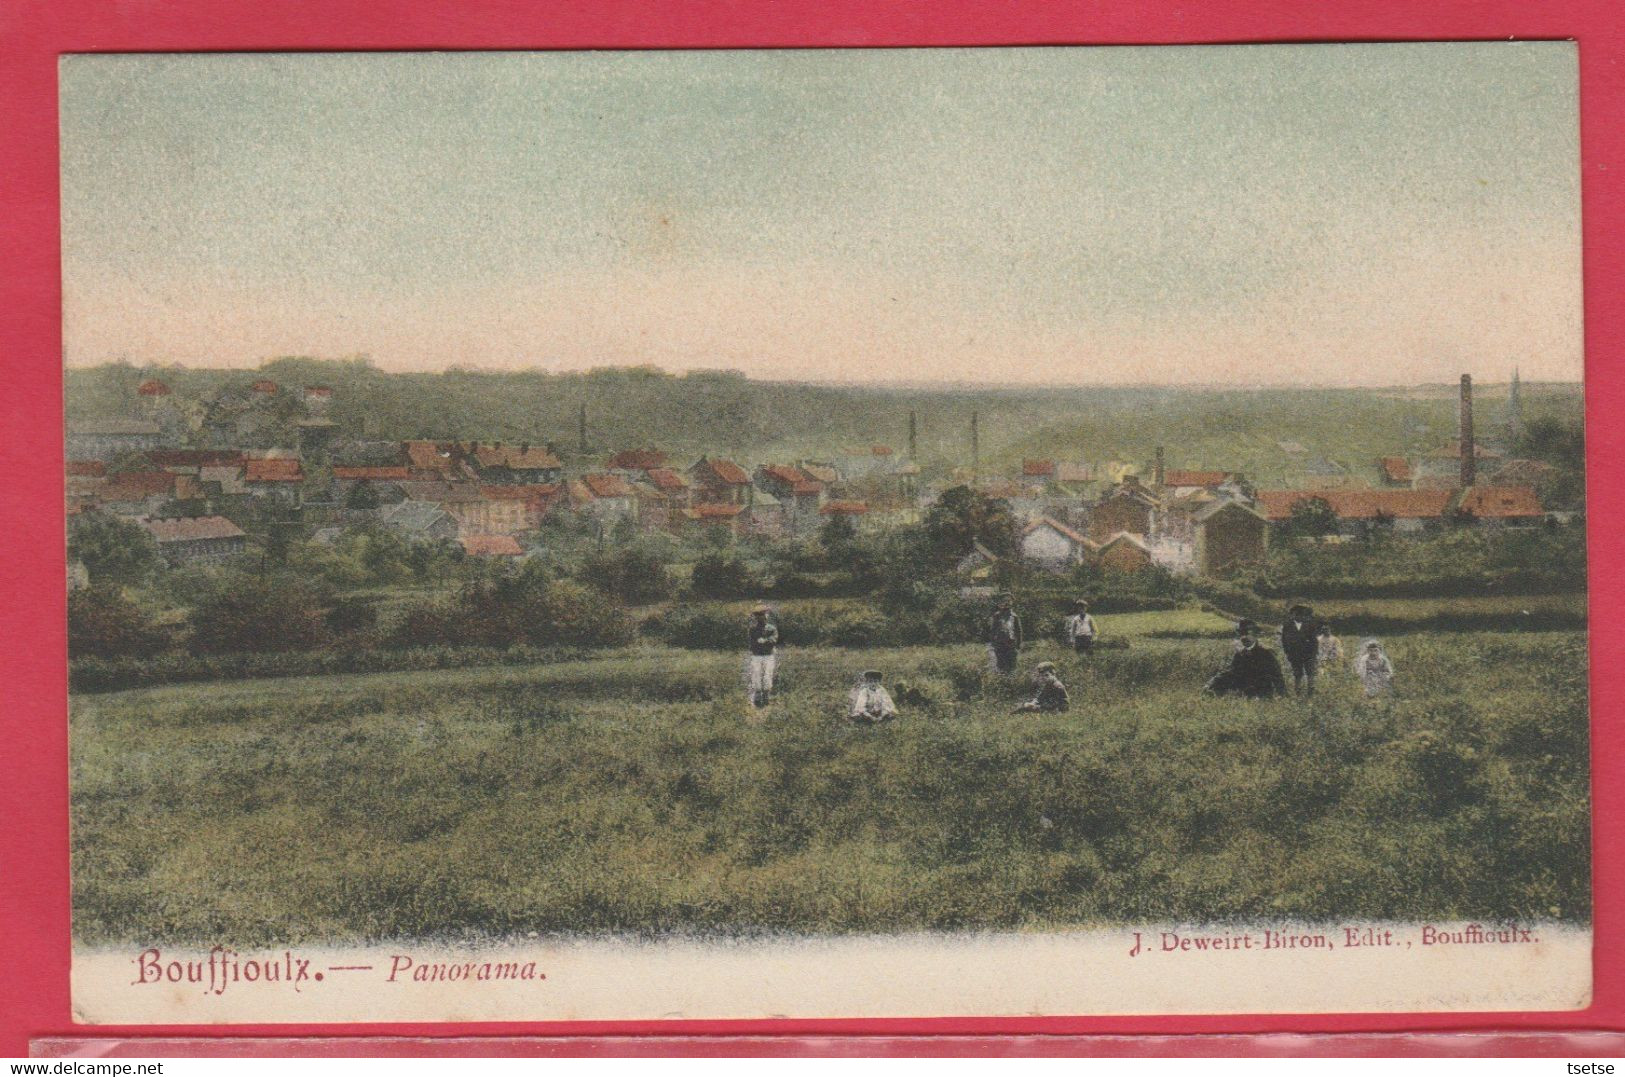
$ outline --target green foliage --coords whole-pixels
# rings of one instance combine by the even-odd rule
[[[1289,518],[1283,526],[1283,531],[1291,535],[1309,538],[1318,538],[1336,533],[1339,528],[1339,519],[1335,509],[1326,499],[1318,497],[1305,497],[1291,504]]]
[[[663,557],[639,545],[630,545],[601,552],[587,559],[580,573],[581,579],[608,595],[631,605],[644,605],[669,598],[675,589]]]
[[[1577,527],[1521,529],[1455,529],[1437,534],[1397,537],[1390,543],[1336,543],[1285,542],[1272,544],[1264,575],[1256,584],[1257,593],[1269,597],[1309,596],[1313,597],[1440,596],[1545,593],[1585,589],[1586,583],[1586,549],[1584,529]]]
[[[204,599],[190,612],[188,648],[195,654],[218,654],[253,651],[270,652],[310,650],[330,641],[326,600],[312,585],[293,577],[260,578],[243,576],[226,578],[218,591]]]
[[[104,584],[69,592],[67,618],[68,649],[70,657],[120,658],[149,656],[160,652],[170,646],[170,634],[136,604],[128,599],[120,588]]]
[[[967,486],[954,486],[943,492],[926,511],[923,527],[933,553],[939,562],[954,562],[970,553],[978,540],[997,556],[1006,557],[1013,553],[1016,545],[1015,522],[1008,502],[988,496]]]
[[[76,560],[84,564],[93,583],[124,584],[140,583],[163,565],[155,540],[145,529],[134,523],[101,511],[89,511],[69,518],[67,541],[69,561]]]
[[[741,558],[721,553],[711,553],[701,557],[694,565],[688,587],[689,593],[698,598],[717,599],[737,599],[761,592],[762,581]]]
[[[571,581],[551,579],[544,570],[528,568],[516,576],[499,578],[470,585],[454,599],[419,603],[407,609],[389,642],[393,647],[552,647],[624,645],[632,640],[635,627],[624,606],[597,591]]]
[[[645,649],[546,664],[432,672],[167,688],[130,695],[75,695],[71,715],[75,937],[88,943],[235,940],[282,944],[555,932],[816,932],[1015,929],[1169,920],[1589,919],[1590,851],[1584,637],[1570,632],[1414,637],[1389,642],[1401,683],[1396,698],[1368,703],[1346,672],[1330,670],[1317,697],[1254,703],[1202,698],[1195,687],[1228,653],[1224,640],[1150,642],[1081,659],[1043,643],[1022,661],[1057,660],[1075,704],[1065,716],[1011,716],[1025,681],[988,676],[978,645],[848,652],[797,646],[781,662],[781,695],[762,725],[747,724],[739,655]],[[841,720],[846,688],[870,664],[909,698],[896,723],[861,729]]]

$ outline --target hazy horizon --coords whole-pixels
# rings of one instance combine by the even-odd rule
[[[1561,43],[747,52],[65,56],[61,65],[64,361],[75,368],[113,361],[246,370],[283,355],[369,356],[379,370],[536,369],[559,373],[614,366],[733,370],[757,380],[886,386],[1409,387],[1475,380],[1579,383],[1582,373],[1578,152],[1574,46]]]

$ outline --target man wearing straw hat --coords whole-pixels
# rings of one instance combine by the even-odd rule
[[[751,610],[751,621],[748,631],[749,657],[748,661],[750,701],[757,709],[767,706],[771,699],[776,661],[776,647],[779,641],[779,629],[768,620],[770,610],[766,604],[759,603]]]

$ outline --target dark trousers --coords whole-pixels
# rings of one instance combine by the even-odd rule
[[[1093,637],[1078,636],[1073,641],[1075,652],[1079,654],[1088,654],[1092,652],[1094,645],[1094,641]]]
[[[1013,642],[997,642],[992,645],[992,649],[996,671],[1002,674],[1014,673],[1018,651]]]
[[[1318,662],[1318,655],[1296,656],[1288,653],[1287,658],[1292,671],[1295,691],[1314,694]]]

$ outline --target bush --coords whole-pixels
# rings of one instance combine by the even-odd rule
[[[716,599],[735,599],[747,597],[760,591],[762,583],[743,561],[733,556],[713,553],[704,556],[694,565],[689,585],[689,592],[696,597]]]
[[[453,600],[424,603],[409,608],[388,642],[396,648],[431,646],[479,646],[500,648],[518,646],[612,646],[628,644],[634,636],[633,623],[625,608],[591,589],[569,581],[551,581],[540,571],[527,571],[516,578],[496,580],[470,588]]]
[[[69,656],[74,658],[90,656],[101,658],[144,657],[158,653],[167,648],[171,641],[170,634],[118,589],[110,586],[96,586],[69,593],[67,615]]]
[[[298,651],[316,648],[330,640],[326,605],[316,591],[304,582],[284,578],[267,580],[242,578],[229,581],[217,592],[194,608],[189,619],[191,630],[188,646],[196,654]]]
[[[587,560],[580,571],[581,579],[604,593],[631,605],[643,605],[669,598],[674,590],[664,559],[651,551],[633,546],[596,554]]]

